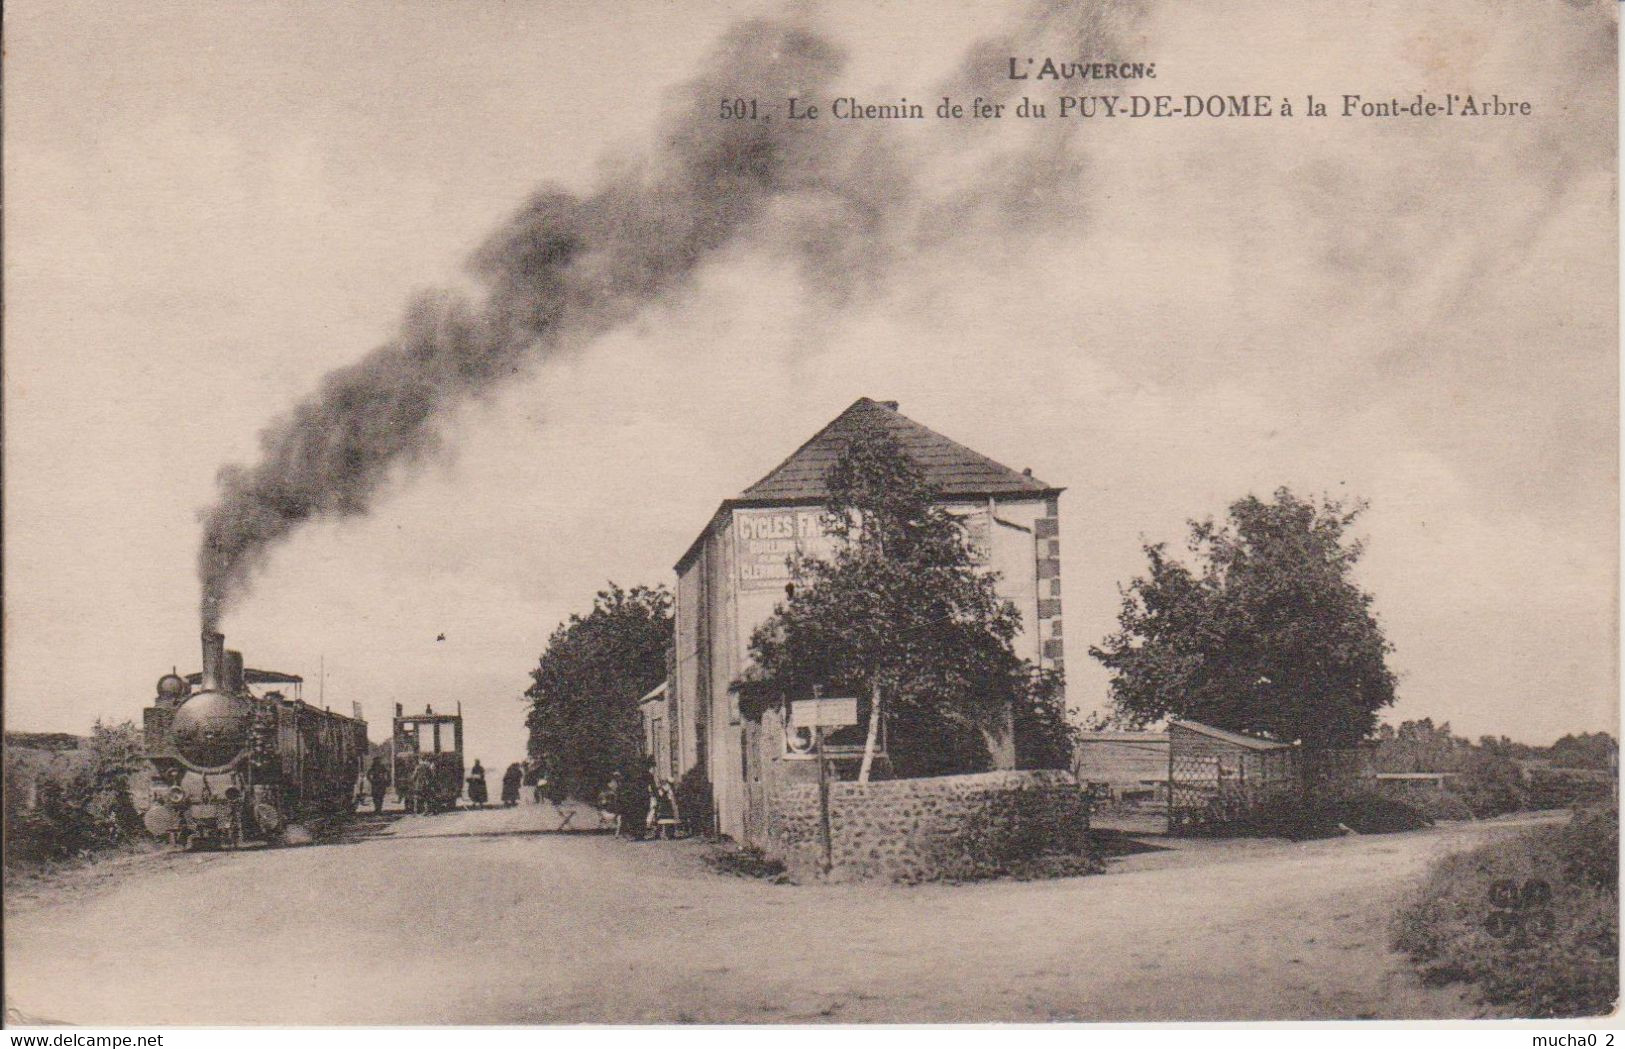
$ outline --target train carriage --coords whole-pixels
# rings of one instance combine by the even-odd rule
[[[463,752],[463,722],[459,703],[455,713],[436,714],[429,705],[422,714],[405,714],[401,704],[396,704],[392,741],[392,784],[396,794],[410,812],[433,813],[455,808],[463,789],[464,767]]]

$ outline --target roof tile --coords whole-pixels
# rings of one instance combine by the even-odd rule
[[[887,431],[925,476],[926,483],[940,496],[1039,495],[1056,490],[1050,485],[994,461],[900,414],[893,402],[878,402],[866,397],[855,402],[763,478],[740,493],[738,502],[822,500],[828,493],[824,481],[825,473],[855,433],[877,429]]]

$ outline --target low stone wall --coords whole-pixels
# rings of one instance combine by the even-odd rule
[[[884,781],[831,783],[832,880],[878,879],[903,882],[981,878],[1000,874],[1014,862],[1050,852],[1073,853],[1088,848],[1089,802],[1072,775],[1061,771],[1001,771],[979,774]],[[822,858],[817,786],[798,783],[778,790],[769,819],[769,854],[784,862],[792,878],[802,882],[819,876]]]

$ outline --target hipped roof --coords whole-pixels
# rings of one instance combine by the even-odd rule
[[[990,459],[899,413],[896,402],[881,402],[863,396],[825,426],[765,476],[719,506],[717,513],[676,565],[679,572],[694,557],[702,541],[721,516],[732,508],[821,504],[829,498],[824,475],[855,435],[867,432],[887,432],[923,475],[926,482],[940,499],[953,500],[1020,497],[1041,498],[1058,494],[1063,490]]]

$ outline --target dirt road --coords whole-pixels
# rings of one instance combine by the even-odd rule
[[[1529,824],[1540,817],[1314,843],[1198,843],[1122,857],[1107,875],[1056,881],[920,887],[787,886],[711,873],[696,842],[632,844],[590,833],[557,833],[551,808],[529,806],[364,824],[348,842],[242,853],[137,858],[115,880],[104,876],[7,903],[6,1004],[20,1016],[76,1024],[437,1024],[441,1023],[1176,1020],[1471,1016],[1475,1009],[1457,992],[1421,988],[1384,944],[1392,906],[1432,857]]]

